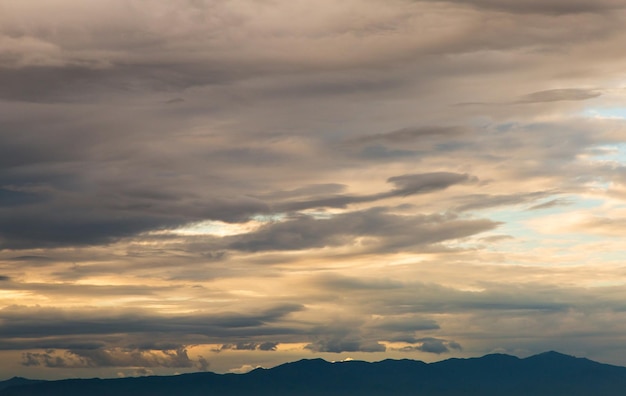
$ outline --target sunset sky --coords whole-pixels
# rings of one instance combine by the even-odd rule
[[[33,378],[108,377],[200,371],[241,372],[304,358],[383,360],[407,358],[430,361],[500,352],[522,356],[550,350],[626,366],[626,1],[615,0],[0,0],[0,380],[16,375]]]

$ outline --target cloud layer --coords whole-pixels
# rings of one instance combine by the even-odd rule
[[[110,376],[202,370],[234,371],[312,356],[332,359],[436,358],[506,351],[523,355],[552,349],[622,365],[624,353],[624,254],[620,239],[626,220],[626,106],[623,47],[626,12],[621,1],[361,0],[338,1],[179,1],[115,0],[90,4],[76,0],[10,2],[0,5],[0,357],[2,372],[25,376]]]

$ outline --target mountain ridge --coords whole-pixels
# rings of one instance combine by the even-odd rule
[[[0,396],[68,396],[88,394],[92,396],[109,395],[157,396],[178,394],[191,395],[281,395],[306,396],[329,395],[362,395],[369,396],[398,395],[452,396],[457,395],[493,396],[497,395],[580,396],[595,395],[614,396],[626,394],[626,367],[610,365],[551,351],[521,359],[507,354],[491,354],[475,358],[453,358],[431,363],[407,359],[396,360],[388,359],[377,362],[353,361],[329,362],[322,359],[305,359],[280,365],[269,369],[259,368],[245,374],[219,374],[208,372],[183,374],[172,376],[158,376],[100,379],[69,379],[53,381],[30,380],[22,378],[0,382]]]

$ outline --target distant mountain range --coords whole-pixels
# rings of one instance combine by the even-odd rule
[[[626,396],[626,368],[599,363],[583,358],[578,358],[554,352],[547,352],[523,359],[503,354],[491,354],[480,358],[462,359],[450,359],[430,364],[413,360],[386,360],[374,363],[355,361],[332,363],[319,359],[305,360],[284,364],[271,369],[257,369],[245,374],[230,374],[198,373],[173,376],[159,376],[112,379],[73,379],[53,381],[42,381],[14,378],[0,383],[0,396],[145,396],[247,395],[306,396],[320,395],[399,396],[515,396],[519,395],[546,396]]]

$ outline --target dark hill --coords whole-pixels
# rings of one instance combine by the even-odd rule
[[[374,363],[357,361],[330,363],[320,359],[306,360],[284,364],[271,369],[258,369],[246,374],[229,374],[199,373],[165,377],[146,377],[115,379],[91,379],[51,381],[32,383],[8,383],[12,380],[0,383],[0,396],[83,396],[114,395],[118,396],[207,395],[260,395],[311,396],[315,395],[404,396],[451,396],[455,395],[474,396],[518,395],[551,396],[621,396],[626,395],[626,368],[602,364],[553,352],[549,352],[523,359],[501,354],[488,355],[481,358],[463,359],[451,359],[431,364],[410,360],[386,360]]]
[[[12,378],[4,381],[0,381],[0,390],[10,387],[37,383],[42,382],[44,381],[39,380],[32,380],[20,377],[14,377]]]

